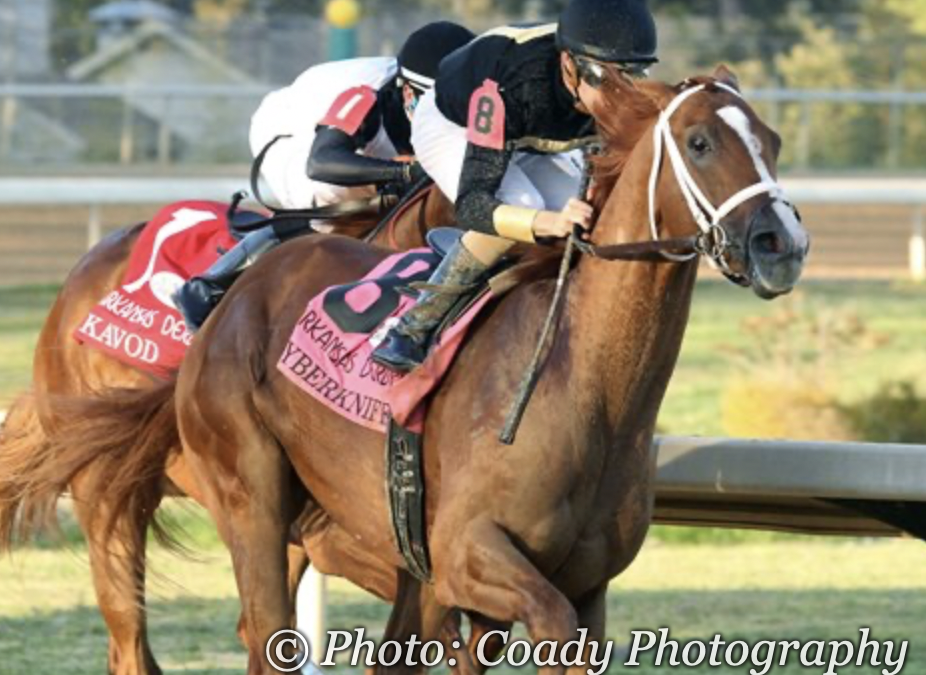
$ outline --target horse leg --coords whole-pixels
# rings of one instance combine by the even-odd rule
[[[204,498],[201,491],[188,467],[183,453],[176,453],[170,457],[166,472],[174,493],[188,496],[201,505],[204,505]],[[296,596],[300,580],[309,563],[307,554],[298,536],[298,529],[294,529],[291,534],[290,542],[287,550],[289,577],[289,588],[294,610],[292,622],[295,626],[295,618]],[[247,628],[243,612],[239,618],[237,631],[242,644],[246,646]]]
[[[476,673],[481,674],[487,672],[488,666],[484,663],[495,662],[505,647],[505,643],[500,634],[492,632],[497,630],[508,631],[512,625],[492,621],[485,617],[477,614],[470,614],[471,629],[467,650]],[[482,658],[480,658],[480,648]]]
[[[290,624],[295,626],[297,622],[296,617],[297,595],[299,586],[302,578],[309,566],[309,558],[305,549],[301,544],[290,541],[287,546],[288,574],[288,588],[293,610]]]
[[[422,664],[423,646],[432,641],[439,640],[445,645],[445,653],[454,659],[453,672],[459,675],[475,675],[475,669],[470,661],[460,636],[458,612],[452,611],[438,603],[431,586],[422,584],[405,571],[401,569],[398,573],[398,588],[392,611],[384,633],[383,642],[394,642],[402,646],[395,665],[390,666],[378,664],[373,668],[374,673],[386,675],[402,675],[427,672],[427,668]],[[414,636],[417,640],[414,648],[409,648],[408,642]]]
[[[404,642],[413,634],[424,642],[438,638],[444,645],[446,654],[455,658],[458,665],[452,670],[459,675],[477,672],[463,646],[458,613],[449,611],[438,604],[429,586],[422,586],[406,573],[376,558],[352,536],[337,525],[322,510],[315,508],[310,515],[308,509],[300,520],[299,532],[313,564],[320,573],[341,575],[381,599],[394,604],[387,628],[386,639]],[[323,649],[319,654],[319,661],[326,654]]]
[[[160,675],[161,671],[154,658],[148,641],[145,600],[145,569],[146,535],[151,515],[131,512],[122,518],[112,539],[106,542],[99,526],[105,519],[107,510],[105,502],[99,505],[94,518],[90,514],[90,505],[101,496],[85,492],[84,486],[92,485],[91,468],[71,483],[75,515],[88,543],[92,579],[99,608],[109,631],[108,672],[112,675]]]
[[[593,643],[597,644],[597,658],[603,658],[603,652],[606,648],[606,611],[608,586],[606,582],[599,588],[593,591],[581,601],[576,604],[579,627],[587,629],[587,637],[585,650],[582,656],[582,662],[586,665],[576,665],[567,669],[567,675],[587,675],[590,665],[590,660],[593,650]]]
[[[548,581],[517,548],[502,529],[486,518],[480,518],[466,525],[461,533],[458,520],[450,527],[435,527],[432,549],[436,598],[443,606],[455,606],[478,612],[499,622],[523,622],[534,644],[547,640],[562,644],[577,637],[578,621],[575,609],[568,599]],[[566,670],[561,666],[541,668],[538,672],[562,675]]]
[[[259,675],[275,672],[265,654],[268,641],[280,629],[291,629],[294,609],[289,588],[287,546],[289,542],[290,525],[298,514],[293,509],[294,482],[292,472],[274,439],[261,429],[254,419],[245,414],[234,415],[236,429],[215,433],[205,428],[195,411],[188,416],[181,412],[181,430],[187,464],[196,477],[205,502],[231,552],[242,608],[241,627],[245,628],[245,642],[249,655],[248,675]]]

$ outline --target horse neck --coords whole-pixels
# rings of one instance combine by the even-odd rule
[[[615,434],[628,432],[627,421],[640,425],[635,430],[651,428],[677,358],[688,317],[691,296],[697,272],[697,261],[684,263],[644,262],[611,262],[585,257],[580,261],[571,283],[568,334],[573,342],[570,346],[570,383],[589,411],[594,411],[596,423],[604,426],[599,437],[613,439]],[[638,145],[601,212],[593,239],[600,245],[650,240],[647,185],[653,155],[651,135],[647,133]]]

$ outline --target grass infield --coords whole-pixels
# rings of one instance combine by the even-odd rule
[[[774,543],[670,545],[653,536],[631,568],[612,585],[609,597],[609,633],[617,653],[608,672],[658,673],[667,669],[652,667],[652,656],[638,668],[623,668],[623,649],[630,644],[632,630],[670,628],[674,639],[709,641],[718,632],[726,640],[858,640],[860,626],[871,627],[873,640],[910,640],[904,675],[926,675],[926,549],[921,542],[905,540],[884,541],[790,537]],[[51,675],[65,669],[71,675],[96,675],[105,669],[106,635],[90,586],[85,550],[78,544],[69,549],[27,548],[0,562],[0,672],[4,675]],[[197,560],[183,559],[154,548],[152,556],[155,573],[149,581],[150,629],[154,650],[167,673],[243,673],[246,658],[234,635],[239,608],[229,558],[199,511],[185,509],[182,519]],[[329,585],[329,629],[367,628],[367,636],[378,640],[388,615],[388,606],[336,579]],[[775,674],[822,673],[824,668],[803,669],[794,658],[788,667],[771,669]],[[839,673],[880,673],[880,668],[839,668]],[[748,673],[749,667],[712,669],[713,673]],[[361,672],[341,665],[337,672]]]
[[[721,420],[721,394],[738,369],[730,355],[760,340],[741,328],[748,318],[767,317],[788,307],[804,314],[833,313],[858,316],[868,331],[882,337],[884,343],[829,363],[827,376],[845,402],[857,401],[874,393],[883,382],[912,380],[926,396],[926,286],[877,282],[807,282],[794,296],[765,303],[751,293],[723,282],[709,281],[700,283],[694,297],[692,312],[680,359],[661,412],[659,427],[663,433],[686,435],[724,435]],[[34,344],[42,322],[56,294],[55,287],[0,288],[0,410],[9,404],[15,394],[28,385]]]
[[[904,675],[926,675],[926,550],[920,542],[804,538],[774,534],[657,528],[638,560],[613,586],[609,599],[609,634],[619,647],[629,645],[631,629],[671,628],[674,639],[708,641],[718,632],[727,640],[857,640],[860,626],[871,627],[873,640],[910,640]],[[0,561],[0,675],[46,675],[66,669],[70,675],[99,674],[106,666],[105,628],[97,612],[80,537],[71,526],[64,529],[72,548],[41,543]],[[208,522],[199,514],[182,517],[200,561],[183,560],[154,549],[155,577],[150,580],[150,630],[160,663],[168,673],[236,673],[244,670],[245,658],[235,636],[238,607],[230,565]],[[821,310],[853,312],[872,330],[890,337],[881,346],[832,365],[829,375],[840,384],[840,395],[851,401],[870,395],[882,381],[908,379],[926,385],[926,288],[867,282],[826,282],[805,284],[797,301]],[[709,282],[699,285],[681,358],[659,421],[662,432],[677,434],[720,435],[720,395],[735,370],[727,354],[754,339],[740,328],[744,317],[772,315],[780,307],[725,284]],[[50,286],[0,290],[0,410],[27,384],[37,330],[57,292]],[[329,599],[330,628],[365,626],[374,638],[385,624],[389,608],[343,582],[333,582]],[[616,657],[609,672],[658,673],[669,669],[650,666],[627,670]],[[824,668],[803,669],[793,658],[789,667],[771,669],[775,674],[822,673]],[[714,674],[748,673],[750,667],[710,669]],[[846,668],[838,673],[880,673],[880,668]]]

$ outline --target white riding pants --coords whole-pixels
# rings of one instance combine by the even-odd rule
[[[581,149],[565,153],[545,155],[515,151],[496,197],[509,205],[556,211],[561,210],[571,198],[577,195],[582,179],[584,160]],[[456,202],[467,144],[467,130],[444,117],[436,105],[435,93],[432,89],[424,95],[417,106],[412,122],[412,143],[417,160],[449,199]]]

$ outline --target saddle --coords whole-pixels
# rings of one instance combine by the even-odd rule
[[[386,440],[387,486],[397,547],[406,559],[411,573],[424,581],[431,576],[424,530],[424,483],[421,472],[421,435],[430,396],[449,369],[467,331],[478,313],[496,296],[487,284],[463,295],[438,330],[429,356],[420,367],[409,373],[397,373],[374,362],[370,356],[392,324],[413,305],[420,291],[416,288],[428,280],[442,258],[453,248],[464,232],[453,228],[441,228],[430,231],[427,238],[428,247],[394,254],[381,261],[372,271],[357,281],[328,288],[310,300],[276,366],[283,375],[316,400],[352,422],[384,434]]]
[[[228,216],[228,224],[229,232],[236,241],[243,239],[249,232],[253,231],[255,225],[266,220],[267,216],[255,211],[246,210],[230,209]]]

